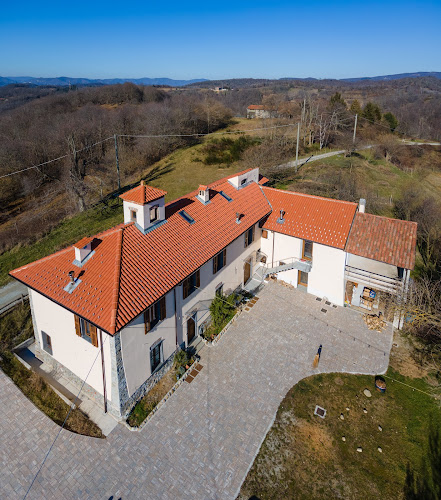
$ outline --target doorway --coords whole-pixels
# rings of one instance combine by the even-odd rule
[[[307,287],[308,283],[308,273],[301,271],[299,271],[298,278],[298,284],[302,286]]]
[[[251,261],[249,258],[244,264],[244,286],[250,280],[251,276]]]
[[[195,336],[196,328],[195,319],[193,315],[192,317],[188,318],[187,323],[187,345],[189,345],[194,338]]]

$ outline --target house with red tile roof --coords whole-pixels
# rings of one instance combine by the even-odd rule
[[[260,105],[249,105],[247,108],[247,113],[246,117],[249,119],[258,118],[270,118],[271,116],[271,112],[264,107],[266,106]]]
[[[378,300],[381,294],[403,294],[414,264],[416,224],[364,214],[364,205],[264,187],[266,181],[255,168],[246,170],[207,185],[200,185],[197,190],[167,204],[164,199],[166,192],[143,183],[121,195],[123,202],[123,223],[44,258],[11,271],[11,276],[28,286],[35,336],[36,356],[48,365],[58,369],[74,384],[84,384],[87,394],[99,402],[105,401],[105,408],[118,418],[125,418],[136,403],[171,366],[176,351],[198,342],[210,320],[209,305],[217,294],[229,294],[240,289],[251,290],[263,285],[266,276],[274,275],[309,293],[325,298],[338,306],[349,305],[373,310],[381,304]]]

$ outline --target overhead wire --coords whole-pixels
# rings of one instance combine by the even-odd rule
[[[101,353],[101,349],[98,349],[97,354],[82,384],[79,391],[74,400],[70,406],[69,410],[60,428],[48,450],[43,460],[27,490],[23,498],[25,500],[27,497],[49,456],[68,419],[80,395],[96,361]],[[107,334],[102,345],[103,347],[108,337]]]

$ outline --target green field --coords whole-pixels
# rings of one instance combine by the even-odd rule
[[[419,471],[422,459],[427,451],[427,436],[431,419],[441,425],[441,415],[438,402],[432,397],[387,378],[387,389],[384,395],[374,390],[374,376],[363,376],[340,374],[326,374],[313,376],[303,380],[290,390],[280,406],[273,426],[267,436],[242,487],[240,499],[258,498],[264,500],[348,498],[355,499],[396,499],[402,497],[408,463]],[[428,393],[433,393],[433,388],[424,380],[405,377],[390,368],[387,374],[395,380],[403,382]],[[327,410],[326,417],[322,419],[313,415],[316,404]],[[372,398],[367,398],[363,392],[366,387],[372,391]]]

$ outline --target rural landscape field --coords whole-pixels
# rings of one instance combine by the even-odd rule
[[[437,71],[440,7],[429,2],[373,5],[343,2],[296,5],[281,0],[274,3],[146,5],[136,2],[113,11],[101,2],[71,6],[6,5],[0,38],[5,57],[0,84],[0,458],[0,498],[11,499],[210,499],[225,500],[346,499],[441,500],[441,73]]]

